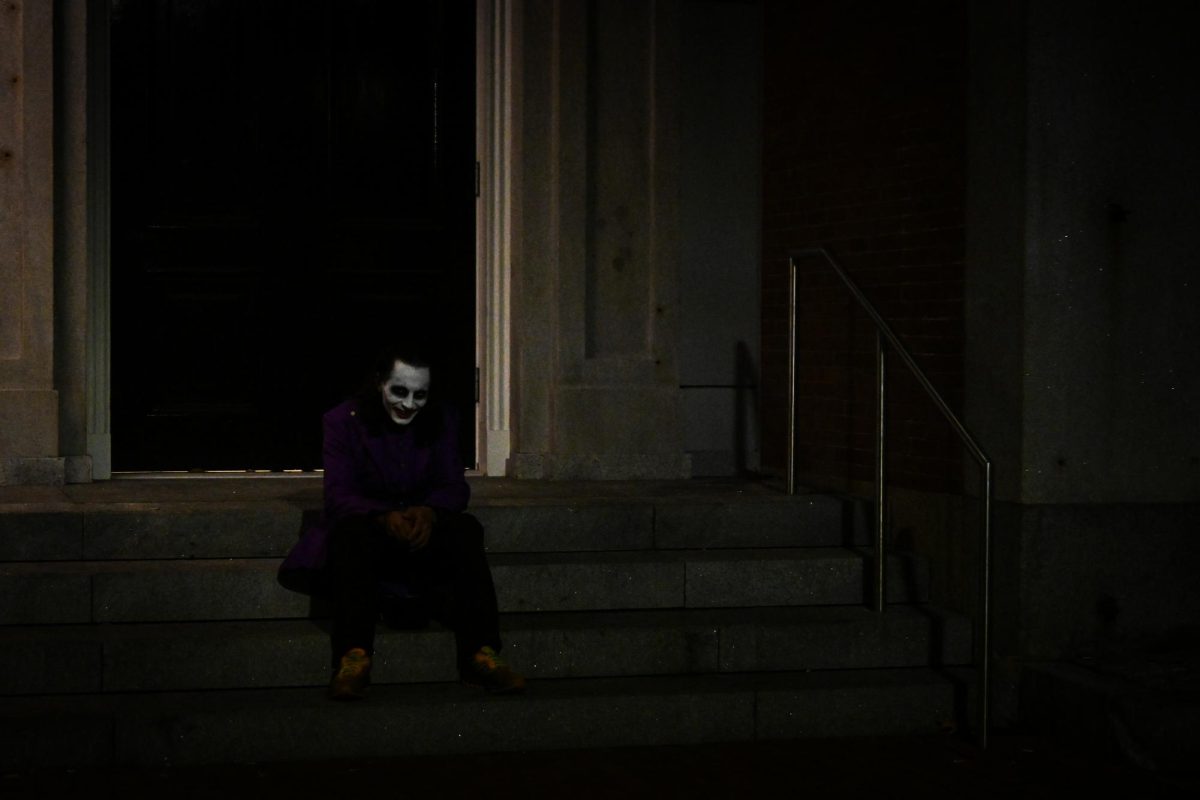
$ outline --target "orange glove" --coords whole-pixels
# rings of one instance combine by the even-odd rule
[[[436,521],[436,514],[433,509],[427,506],[411,506],[401,511],[389,511],[383,517],[382,522],[388,533],[399,540],[408,542],[411,550],[419,550],[427,545]]]
[[[409,523],[412,533],[409,539],[411,548],[416,551],[426,546],[431,536],[436,519],[436,512],[429,506],[410,506],[400,514]]]

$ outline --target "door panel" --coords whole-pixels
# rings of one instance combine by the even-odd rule
[[[437,388],[463,412],[464,465],[473,465],[474,273],[474,8],[472,2],[355,0],[119,0],[113,16],[113,458],[117,470],[312,468],[320,465],[320,414],[355,389],[374,350],[389,339],[433,329],[442,353]]]

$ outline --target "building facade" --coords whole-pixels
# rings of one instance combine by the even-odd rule
[[[1194,519],[1200,495],[1200,292],[1192,233],[1199,183],[1200,102],[1188,83],[1195,63],[1175,11],[1105,3],[962,3],[482,0],[477,5],[476,82],[480,182],[476,228],[479,471],[535,479],[640,479],[783,471],[786,444],[788,254],[797,247],[829,246],[886,314],[995,461],[998,654],[1054,659],[1099,638],[1163,635],[1200,616],[1200,598],[1189,576],[1200,562]],[[111,477],[107,2],[13,0],[0,15],[0,484],[58,484]],[[797,459],[803,482],[859,493],[870,478],[869,334],[832,277],[806,267],[802,272]],[[974,469],[917,390],[898,377],[894,456],[897,539],[938,557],[941,599],[971,606],[972,528],[958,490],[974,491]]]

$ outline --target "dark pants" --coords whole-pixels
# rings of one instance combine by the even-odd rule
[[[381,581],[398,580],[415,593],[430,616],[454,629],[459,668],[484,645],[501,650],[496,595],[484,548],[483,528],[472,515],[461,513],[438,512],[438,519],[427,546],[412,553],[407,544],[390,536],[376,518],[365,516],[344,517],[333,529],[329,545],[329,563],[334,615],[331,639],[334,667],[345,652],[358,646],[372,655],[376,623],[381,613]]]

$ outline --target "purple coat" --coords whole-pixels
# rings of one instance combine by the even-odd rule
[[[313,594],[326,561],[328,535],[338,520],[348,515],[380,513],[413,505],[428,505],[436,510],[460,512],[466,509],[470,492],[458,453],[457,418],[448,408],[441,411],[440,430],[423,443],[417,425],[438,420],[421,420],[421,413],[439,413],[434,407],[421,411],[410,426],[402,427],[360,410],[358,400],[349,400],[328,411],[323,418],[324,509],[319,521],[304,532],[279,569],[279,582],[288,589]]]

